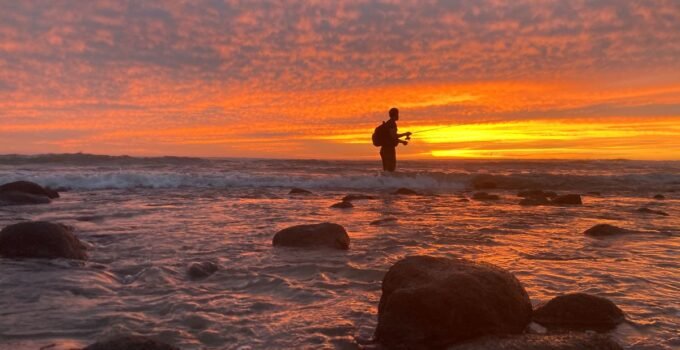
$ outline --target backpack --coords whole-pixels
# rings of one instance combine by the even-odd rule
[[[387,126],[386,122],[383,121],[382,124],[376,127],[372,136],[373,145],[377,147],[386,146],[390,144],[390,138],[389,129]]]

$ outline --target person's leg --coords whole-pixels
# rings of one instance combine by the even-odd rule
[[[383,164],[383,170],[392,172],[395,171],[396,165],[396,149],[392,147],[383,147],[380,152]]]
[[[388,171],[393,172],[396,170],[396,148],[391,148],[390,155],[389,153],[389,158]]]
[[[381,147],[380,152],[383,168],[384,171],[388,171],[388,164],[389,158],[386,151],[386,147]]]

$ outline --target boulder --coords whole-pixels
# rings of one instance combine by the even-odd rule
[[[304,247],[323,247],[346,250],[349,249],[350,239],[345,229],[340,225],[333,223],[322,223],[318,224],[310,224],[293,226],[282,230],[276,233],[273,239],[273,246]]]
[[[669,216],[669,214],[663,211],[650,209],[645,207],[640,207],[642,208],[637,209],[637,212],[647,214],[652,214],[664,216]]]
[[[552,204],[561,205],[582,205],[582,203],[581,196],[577,194],[568,194],[564,195],[559,195],[553,198],[551,201]]]
[[[382,282],[382,294],[378,309],[378,323],[375,335],[376,340],[389,348],[439,348],[469,339],[490,334],[512,334],[521,333],[530,321],[532,309],[528,295],[518,280],[509,272],[490,264],[478,263],[462,259],[454,259],[424,256],[412,256],[400,260],[389,269]]]
[[[548,328],[566,329],[573,330],[609,330],[614,328],[625,319],[624,312],[612,302],[605,298],[593,295],[582,293],[574,293],[555,297],[545,304],[534,310],[533,317],[534,321]]]
[[[343,209],[352,208],[354,207],[352,203],[348,201],[343,201],[334,204],[329,207],[332,208],[338,208]]]
[[[87,259],[86,249],[85,245],[74,236],[71,229],[64,225],[40,221],[35,222],[24,222],[8,226],[0,231],[0,256],[11,258],[62,258],[83,260]]]
[[[653,197],[653,198],[657,200],[664,200],[665,198],[665,196],[661,194],[658,194]]]
[[[476,200],[498,200],[501,198],[497,195],[491,194],[489,194],[485,192],[478,192],[474,193],[472,198]]]
[[[289,193],[290,194],[312,194],[312,192],[304,189],[298,188],[292,188]]]
[[[371,222],[370,221],[370,225],[379,225],[391,223],[394,223],[398,221],[398,219],[393,217],[390,217],[386,218],[375,220]]]
[[[209,261],[202,262],[194,262],[190,264],[187,268],[187,272],[189,276],[193,279],[199,279],[207,277],[215,273],[218,269],[218,265],[213,262]]]
[[[38,196],[44,196],[51,199],[59,198],[59,194],[55,191],[51,189],[43,187],[35,183],[27,181],[14,181],[16,182],[7,183],[0,186],[0,193],[5,192],[16,192],[35,195]]]
[[[22,205],[43,204],[47,204],[51,202],[50,198],[45,196],[19,192],[6,191],[8,192],[0,192],[0,206],[5,205]]]
[[[124,336],[100,342],[97,342],[86,347],[82,350],[178,350],[180,349],[165,343],[141,336]]]
[[[586,235],[597,237],[601,237],[624,234],[633,233],[633,231],[617,227],[612,225],[606,224],[598,224],[583,232]]]
[[[465,343],[448,348],[448,350],[624,350],[621,346],[609,337],[610,336],[599,334],[573,333],[571,334],[541,335],[537,334],[529,334],[505,336],[492,336],[479,338]]]
[[[400,188],[394,192],[394,194],[401,195],[418,195],[418,192],[415,191],[411,189],[405,188]]]
[[[349,194],[342,198],[342,201],[346,202],[350,202],[356,200],[372,200],[377,198],[375,196],[359,194]]]

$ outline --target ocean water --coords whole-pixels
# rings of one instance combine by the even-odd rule
[[[381,175],[378,161],[267,160],[111,157],[80,155],[55,155],[38,157],[0,156],[0,183],[24,179],[63,190],[61,198],[48,205],[0,207],[0,227],[26,220],[49,220],[73,226],[78,237],[91,248],[87,262],[0,259],[0,349],[75,348],[118,334],[130,333],[153,336],[187,349],[337,348],[354,349],[369,342],[376,324],[382,277],[391,264],[408,255],[419,254],[465,258],[492,263],[512,271],[526,287],[534,306],[568,292],[589,292],[612,299],[627,314],[627,321],[611,332],[614,338],[629,349],[679,349],[680,343],[680,162],[598,161],[402,161],[398,174]],[[327,221],[339,223],[348,230],[352,243],[349,251],[272,248],[271,241],[276,231],[292,225]],[[531,188],[583,194],[583,207],[520,206],[516,191]],[[500,185],[491,192],[502,196],[498,202],[460,201],[474,192],[470,183],[482,174]],[[630,235],[599,239],[583,236],[583,231],[600,222],[638,231]],[[186,273],[188,263],[214,261],[220,270],[206,279],[192,280]],[[373,194],[376,200],[355,201],[353,209],[330,209],[330,205],[349,193]],[[400,196],[389,194],[401,186],[420,191],[420,196]],[[669,216],[637,213],[640,206],[667,212]],[[288,195],[292,186],[311,190],[313,195]],[[371,225],[372,220],[398,218],[389,224]],[[655,194],[664,194],[665,200],[652,199]]]

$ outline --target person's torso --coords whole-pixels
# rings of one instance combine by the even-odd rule
[[[395,120],[391,119],[385,123],[386,128],[388,129],[389,133],[390,136],[395,135],[397,134],[398,130],[397,124]],[[398,141],[395,139],[393,139],[391,144],[385,145],[388,147],[395,147],[398,145]]]

